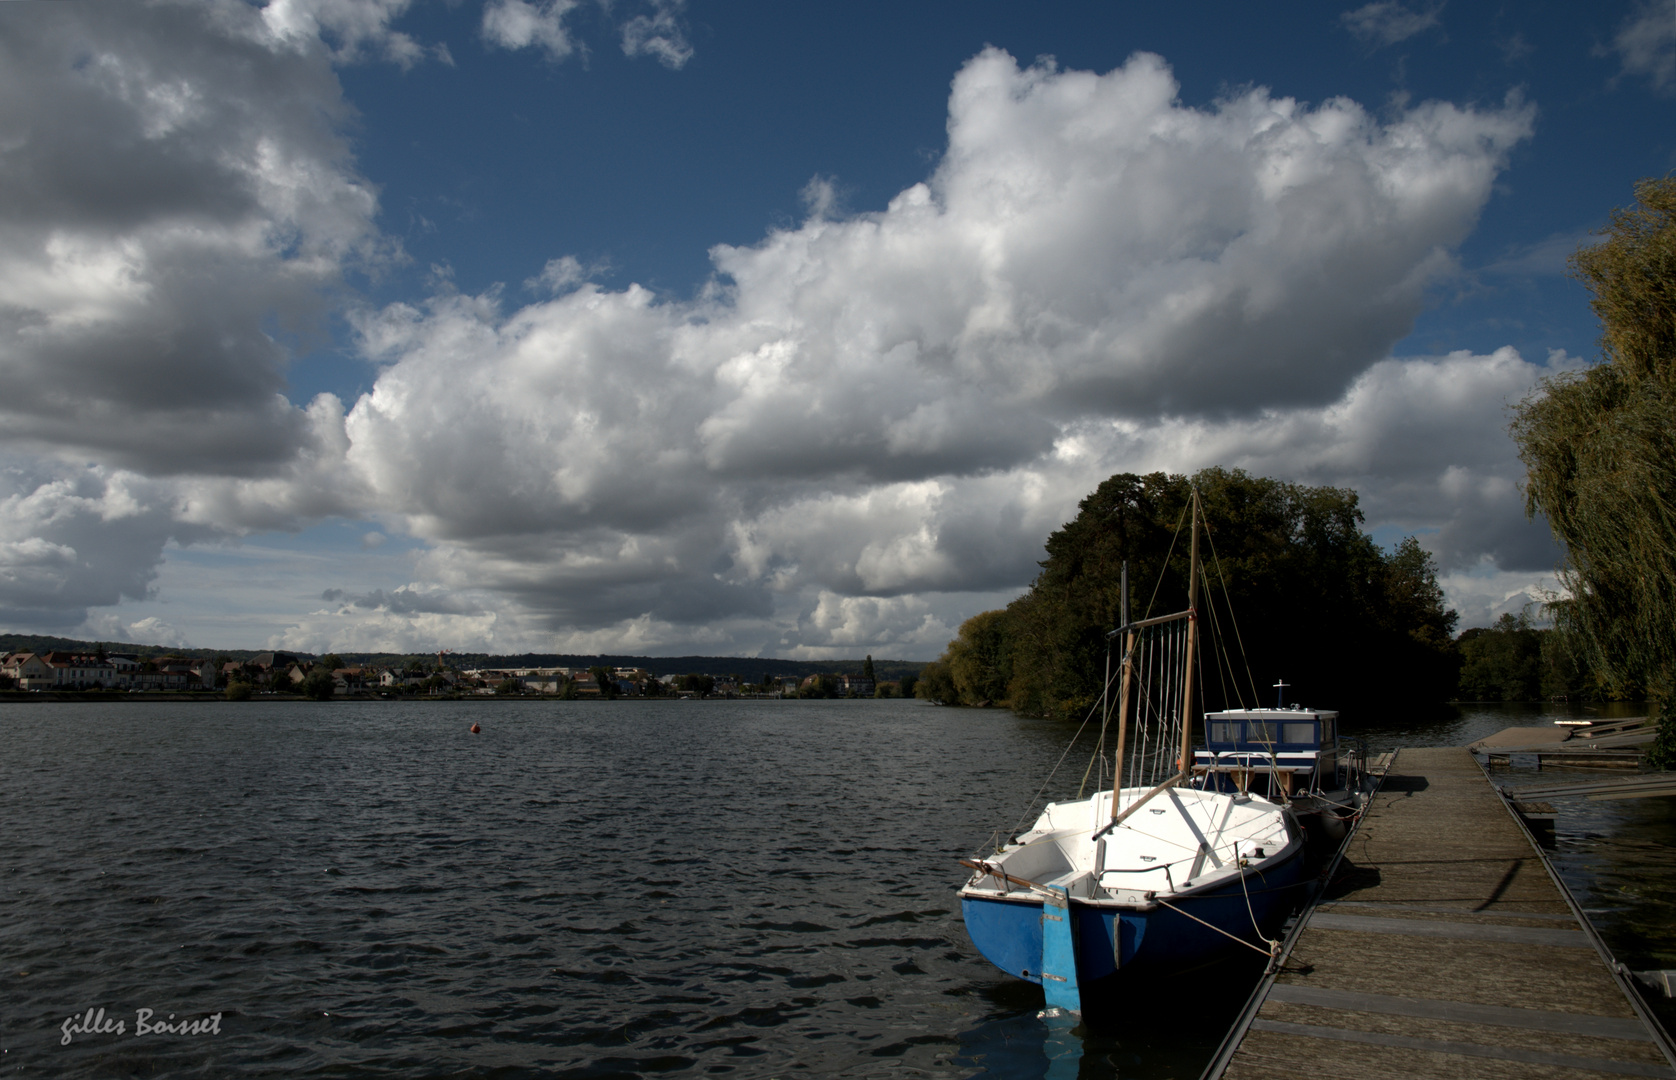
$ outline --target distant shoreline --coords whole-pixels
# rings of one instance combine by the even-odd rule
[[[186,692],[32,691],[0,690],[0,703],[126,703],[171,702],[254,704],[265,702],[308,702],[314,700],[300,694],[259,692],[242,702],[231,702],[221,691]],[[566,699],[555,694],[495,695],[462,695],[454,696],[353,694],[337,696],[317,704],[386,702],[390,703],[505,702],[532,701],[576,703],[598,701],[674,702],[689,701],[782,701],[801,700],[796,698],[741,695],[729,698],[699,698],[627,696],[608,698],[590,695]],[[905,700],[900,698],[866,698],[806,699],[811,700]]]

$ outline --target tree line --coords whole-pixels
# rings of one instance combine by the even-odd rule
[[[1361,529],[1363,518],[1354,490],[1305,486],[1213,467],[1195,475],[1115,474],[1080,503],[1077,517],[1048,538],[1040,572],[1026,593],[1007,607],[968,619],[944,655],[921,671],[919,696],[952,703],[1004,703],[1023,714],[1078,718],[1098,701],[1104,679],[1108,631],[1121,623],[1120,570],[1128,562],[1133,619],[1164,614],[1186,607],[1189,548],[1184,522],[1192,487],[1199,488],[1206,522],[1198,622],[1205,649],[1202,681],[1205,709],[1272,704],[1272,684],[1284,680],[1313,705],[1355,702],[1360,711],[1411,709],[1452,697],[1458,665],[1452,633],[1457,614],[1445,606],[1432,559],[1412,536],[1388,553]]]

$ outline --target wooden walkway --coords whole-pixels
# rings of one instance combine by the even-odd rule
[[[1273,980],[1230,1055],[1220,1054],[1205,1076],[1270,1080],[1277,1075],[1412,1078],[1504,1077],[1509,1078],[1676,1077],[1671,1061],[1637,1013],[1532,846],[1465,748],[1401,750],[1348,846],[1333,887],[1307,917],[1279,974]]]

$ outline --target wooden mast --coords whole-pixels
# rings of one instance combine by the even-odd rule
[[[1144,627],[1177,620],[1185,616],[1188,622],[1181,716],[1183,732],[1176,773],[1136,799],[1126,810],[1118,811],[1118,797],[1121,790],[1121,775],[1114,779],[1113,814],[1111,821],[1096,834],[1097,838],[1115,827],[1159,793],[1178,784],[1190,781],[1193,767],[1192,750],[1193,665],[1197,638],[1197,585],[1199,565],[1199,545],[1198,528],[1200,512],[1199,494],[1195,485],[1191,491],[1192,529],[1190,548],[1190,571],[1188,609],[1182,613],[1142,620],[1130,624],[1124,671],[1123,699],[1120,708],[1119,757],[1120,763],[1127,718],[1129,681],[1136,630]]]
[[[1131,678],[1136,637],[1136,630],[1131,625],[1127,632],[1123,658],[1120,698],[1118,737],[1115,752],[1113,789],[1111,817],[1114,824],[1118,819],[1120,812],[1119,806],[1123,779],[1123,770],[1131,685]],[[1121,616],[1125,625],[1129,624],[1127,560],[1122,564],[1121,591]]]
[[[1197,634],[1197,616],[1196,607],[1199,566],[1199,530],[1200,508],[1199,494],[1196,485],[1191,490],[1192,512],[1192,526],[1190,552],[1190,573],[1188,594],[1186,659],[1181,717],[1182,731],[1181,754],[1178,767],[1178,775],[1191,779],[1193,765],[1192,748],[1193,669]]]

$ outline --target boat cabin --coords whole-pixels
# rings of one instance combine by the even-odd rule
[[[1194,752],[1194,777],[1206,777],[1205,787],[1215,791],[1249,791],[1277,800],[1343,787],[1338,780],[1337,712],[1296,707],[1229,710],[1205,714],[1206,744]]]

